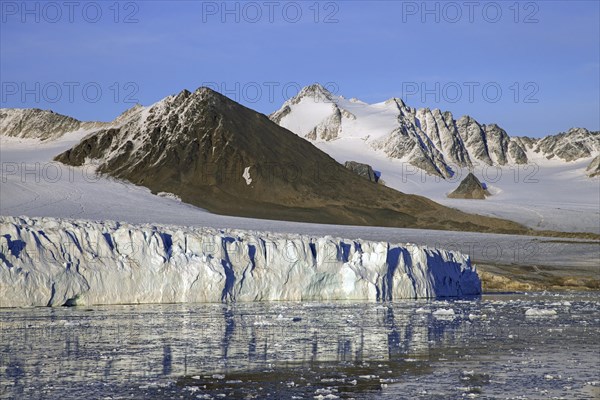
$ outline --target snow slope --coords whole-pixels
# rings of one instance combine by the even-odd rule
[[[293,234],[274,234],[245,231],[182,228],[174,226],[136,226],[111,222],[92,222],[81,220],[40,219],[0,217],[0,256],[0,307],[62,305],[242,301],[287,300],[383,300],[471,295],[481,293],[480,280],[468,257],[456,252],[383,242],[355,241],[329,237],[314,238]]]

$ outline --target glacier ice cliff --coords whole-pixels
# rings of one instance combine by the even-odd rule
[[[455,252],[406,244],[341,239],[330,237],[313,238],[303,235],[158,225],[135,225],[110,221],[99,222],[48,218],[0,217],[0,307],[197,302],[335,300],[384,300],[473,295],[481,293],[480,279],[468,256]]]

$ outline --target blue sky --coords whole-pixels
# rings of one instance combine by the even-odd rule
[[[211,2],[192,1],[80,2],[71,8],[62,2],[20,2],[2,1],[0,37],[1,106],[51,109],[84,120],[110,120],[137,101],[146,106],[178,91],[209,85],[249,107],[267,114],[279,108],[285,99],[294,95],[299,87],[318,81],[339,94],[373,103],[400,96],[411,106],[436,108],[452,111],[456,118],[467,113],[483,123],[497,123],[513,135],[543,136],[579,126],[600,130],[600,1],[480,2],[421,2],[403,1]]]

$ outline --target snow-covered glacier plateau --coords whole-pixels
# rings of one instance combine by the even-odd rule
[[[468,256],[455,252],[407,244],[342,239],[329,236],[314,238],[306,235],[159,225],[135,225],[110,221],[98,222],[49,218],[0,217],[0,307],[198,302],[334,300],[385,300],[475,295],[481,292],[480,279]]]

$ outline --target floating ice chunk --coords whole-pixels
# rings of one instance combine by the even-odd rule
[[[455,317],[455,313],[453,309],[451,308],[445,309],[444,307],[433,312],[433,316],[440,319],[451,319]]]
[[[528,317],[552,317],[557,315],[556,311],[552,309],[539,309],[531,308],[527,310],[526,309],[525,315]]]
[[[568,301],[561,301],[563,302],[558,301],[560,302],[555,302],[550,304],[550,306],[556,306],[560,307],[561,306],[566,307],[570,307],[571,305],[572,304]]]
[[[324,394],[322,395],[330,394],[337,391],[337,389],[329,387],[325,388],[320,388],[315,391],[315,394]]]

